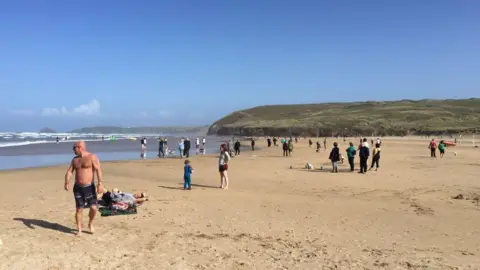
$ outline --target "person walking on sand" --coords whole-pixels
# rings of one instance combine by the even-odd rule
[[[333,148],[330,153],[329,158],[331,160],[332,164],[332,170],[334,173],[338,173],[338,163],[340,160],[340,154],[337,142],[334,142],[333,147]]]
[[[310,138],[308,142],[310,148],[311,147],[312,147],[313,142],[312,141]]]
[[[326,152],[327,148],[327,138],[324,138],[323,145],[324,145],[324,149]]]
[[[79,236],[82,234],[83,224],[83,208],[89,208],[89,221],[88,226],[91,233],[95,232],[93,225],[94,220],[97,210],[97,193],[103,193],[102,180],[102,172],[98,157],[94,154],[87,152],[85,142],[79,141],[74,144],[73,149],[75,156],[72,160],[70,165],[67,170],[65,177],[64,189],[69,192],[69,185],[71,177],[75,172],[75,182],[73,188],[73,192],[75,200],[76,208],[75,218],[77,227],[77,231],[76,235]],[[94,180],[95,174],[97,179],[97,187],[95,187]]]
[[[267,138],[267,143],[268,147],[271,147],[272,142],[270,137]]]
[[[434,139],[433,138],[429,144],[428,148],[429,148],[431,152],[431,156],[432,158],[436,158],[436,151],[437,145]]]
[[[184,163],[185,164],[184,169],[184,190],[191,190],[191,173],[192,175],[194,171],[190,164],[190,162],[187,158]]]
[[[443,157],[445,153],[446,145],[442,139],[438,145],[438,147],[440,154],[440,158],[444,158]]]
[[[288,156],[288,144],[287,142],[283,142],[282,147],[283,152],[283,156],[286,157]]]
[[[251,146],[253,152],[255,149],[255,140],[252,136],[251,141]]]
[[[290,156],[292,156],[293,148],[294,148],[292,139],[291,138],[288,142],[287,147],[288,145],[288,156],[292,157]]]
[[[367,171],[368,164],[367,166],[368,159],[370,155],[370,149],[369,151],[368,143],[365,138],[363,143],[361,144],[359,149],[360,165],[360,169],[359,173],[365,174]]]
[[[159,140],[159,152],[158,157],[163,158],[165,157],[164,145],[164,141],[163,138],[160,137]]]
[[[374,170],[378,171],[379,166],[380,154],[381,150],[380,145],[379,143],[376,143],[373,152],[372,160],[370,170],[372,170],[375,165],[376,169]]]
[[[236,156],[240,155],[240,151],[241,145],[239,141],[240,140],[237,140],[234,145],[235,155]]]
[[[228,163],[230,159],[230,157],[227,151],[225,143],[220,146],[219,166],[219,171],[221,180],[221,184],[219,188],[228,189],[229,180],[227,170],[228,172]]]
[[[278,147],[277,143],[277,139],[275,136],[273,139],[273,143],[275,147]]]
[[[181,139],[178,144],[179,155],[181,159],[182,158],[184,157],[184,139]]]
[[[200,141],[198,137],[197,136],[195,144],[196,148],[196,154],[197,156],[200,152]]]
[[[184,156],[187,158],[189,158],[190,151],[191,147],[191,143],[188,137],[187,137],[185,141],[184,142]]]
[[[316,152],[319,152],[321,147],[320,143],[318,140],[316,143]]]
[[[354,159],[356,154],[356,150],[352,142],[350,142],[349,145],[350,146],[346,149],[348,161],[350,166],[350,171],[353,172],[354,170]]]

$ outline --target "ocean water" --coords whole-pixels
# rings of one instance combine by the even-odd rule
[[[67,164],[70,162],[74,155],[72,148],[75,141],[82,140],[86,142],[88,151],[97,154],[101,161],[127,160],[140,159],[156,159],[158,154],[158,143],[157,139],[159,135],[131,134],[110,134],[106,135],[96,134],[80,134],[62,133],[46,134],[21,132],[23,133],[0,133],[0,170],[50,166],[54,165]],[[214,137],[207,136],[206,150],[206,154],[218,153],[219,149],[219,145],[230,138]],[[168,138],[168,146],[173,152],[168,158],[175,158],[179,157],[178,149],[178,141],[182,138],[176,136],[160,135]],[[147,150],[142,153],[139,139],[144,136],[147,137]],[[197,136],[189,136],[186,133],[183,137],[187,137],[191,140],[192,144],[191,156],[195,155],[195,140]],[[60,139],[57,144],[57,136]]]

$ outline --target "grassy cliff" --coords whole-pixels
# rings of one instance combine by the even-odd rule
[[[476,129],[480,130],[480,98],[445,100],[406,100],[377,102],[373,101],[363,102],[288,105],[279,105],[261,106],[234,112],[218,120],[209,127],[208,134],[257,136],[266,135],[277,136],[286,135],[325,136],[338,135],[353,136],[360,135],[401,136],[411,134],[451,134],[475,132]]]

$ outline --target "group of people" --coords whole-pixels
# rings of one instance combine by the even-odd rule
[[[345,150],[347,155],[348,160],[350,167],[350,171],[354,172],[355,168],[355,157],[358,151],[359,156],[360,160],[359,165],[360,165],[360,169],[359,173],[364,174],[368,171],[368,160],[370,156],[372,156],[371,165],[369,170],[372,170],[375,166],[375,170],[378,170],[379,166],[381,149],[381,141],[378,137],[376,141],[372,153],[370,155],[370,146],[366,138],[362,138],[364,139],[360,139],[360,144],[356,149],[352,142],[349,143],[349,147]],[[332,164],[332,171],[338,174],[338,162],[344,163],[344,159],[338,147],[338,143],[334,141],[333,147],[330,153],[329,158]]]
[[[178,146],[179,154],[180,158],[188,158],[190,157],[191,143],[188,137],[187,138],[183,138],[178,142]],[[206,139],[207,138],[203,137],[202,142],[202,148],[200,148],[200,139],[197,137],[195,141],[196,155],[202,154],[206,154]]]
[[[429,144],[428,148],[430,149],[430,153],[432,158],[436,158],[437,143],[436,143],[435,139],[432,139]],[[446,142],[445,144],[444,140],[441,140],[438,145],[438,149],[440,153],[440,158],[443,158],[445,151],[447,147]]]

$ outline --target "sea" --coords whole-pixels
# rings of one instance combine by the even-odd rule
[[[188,134],[173,135],[165,134],[91,134],[65,133],[46,133],[24,132],[0,132],[0,170],[7,170],[24,168],[41,167],[51,166],[65,164],[69,164],[74,155],[73,150],[73,145],[75,141],[82,140],[86,142],[88,151],[96,154],[101,161],[133,160],[138,159],[158,159],[158,137],[167,137],[168,141],[168,148],[173,151],[166,158],[179,158],[178,143],[181,138],[189,138],[192,145],[191,156],[196,154],[195,147],[195,141],[197,137],[202,140],[203,136]],[[220,144],[232,138],[207,136],[206,141],[205,154],[211,154],[218,153]],[[142,152],[140,140],[143,136],[147,138],[147,150]]]

